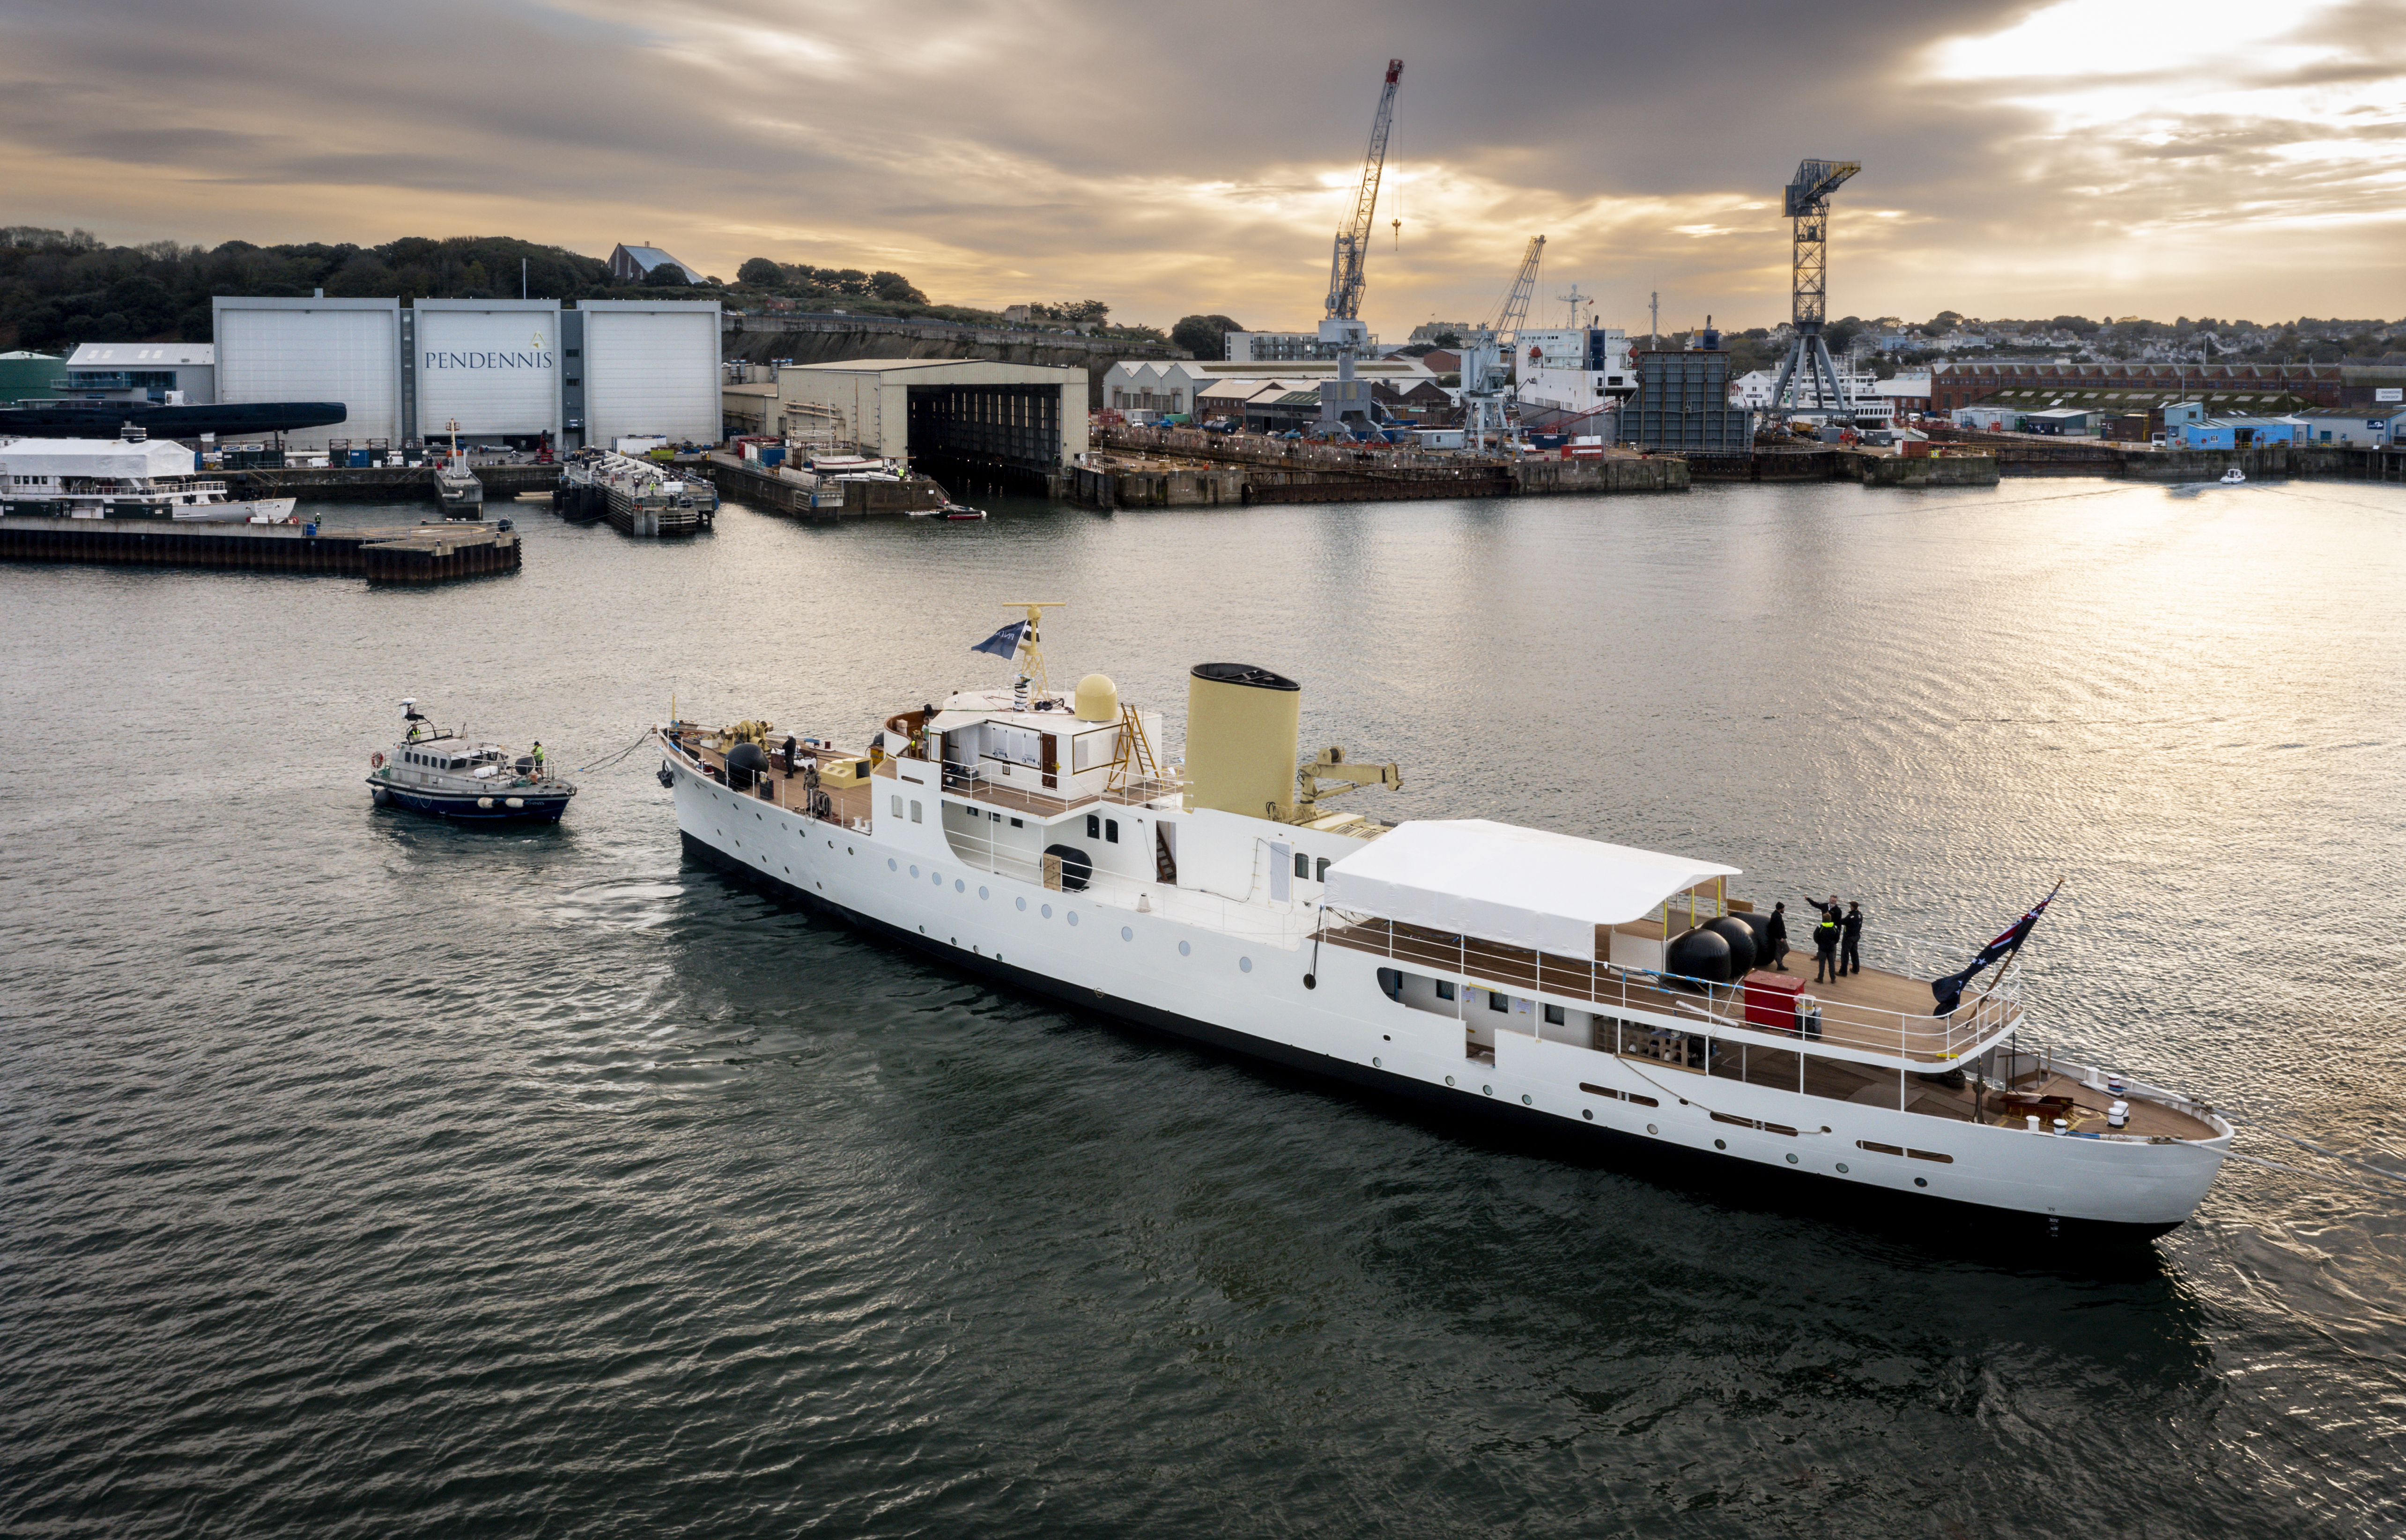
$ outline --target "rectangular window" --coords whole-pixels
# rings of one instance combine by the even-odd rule
[[[910,802],[910,819],[913,824],[922,822],[922,803],[918,800],[914,799]]]
[[[1308,855],[1297,853],[1295,857],[1295,875],[1300,879],[1307,879],[1310,876],[1309,867],[1310,859]]]
[[[1318,858],[1316,865],[1316,880],[1325,883],[1327,870],[1331,863],[1329,858]]]
[[[1440,980],[1436,982],[1436,990],[1437,998],[1450,1001],[1456,999],[1456,985],[1451,981]]]
[[[1024,827],[1024,822],[1022,818],[1014,817],[1010,820],[1011,827],[1017,828]]]
[[[1105,820],[1104,830],[1104,838],[1107,842],[1119,842],[1119,827],[1115,819]]]
[[[903,798],[897,793],[892,798],[892,815],[899,819],[903,814]]]
[[[1089,814],[1086,818],[1086,832],[1088,839],[1100,839],[1100,820],[1098,815]]]
[[[1543,1019],[1546,1024],[1558,1025],[1565,1024],[1565,1009],[1560,1005],[1548,1004],[1543,1007]]]
[[[1508,1012],[1510,1006],[1508,998],[1503,992],[1490,990],[1488,994],[1489,1009],[1493,1011]]]

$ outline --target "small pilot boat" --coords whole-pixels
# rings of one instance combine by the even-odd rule
[[[974,507],[947,502],[938,511],[942,518],[949,521],[965,521],[984,520],[988,516],[984,511]]]
[[[375,806],[389,806],[472,822],[558,822],[578,788],[545,770],[539,741],[531,754],[517,756],[502,744],[474,741],[437,728],[417,711],[415,699],[404,699],[405,736],[389,751],[371,754],[369,783]]]
[[[2232,465],[2219,479],[2221,485],[2238,485],[2245,483],[2246,477],[2243,470]]]

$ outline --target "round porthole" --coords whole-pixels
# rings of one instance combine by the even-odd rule
[[[1040,911],[1041,917],[1048,919],[1054,915],[1052,906],[1046,904],[1041,906]]]
[[[1455,1081],[1453,1077],[1450,1075],[1445,1078],[1445,1083],[1450,1087],[1455,1085]]]
[[[1065,911],[1067,923],[1073,927],[1080,923],[1079,914],[1075,911]]]
[[[965,880],[956,880],[955,884],[956,893],[966,891]]]
[[[1191,943],[1182,940],[1179,944],[1179,952],[1182,956],[1191,955]]]
[[[989,893],[986,887],[982,885],[979,891],[980,897],[982,900],[986,900],[989,897]]]
[[[1380,1057],[1374,1056],[1373,1063],[1373,1067],[1382,1067],[1382,1062]]]
[[[1659,1130],[1655,1124],[1649,1123],[1646,1125],[1646,1130],[1649,1135],[1659,1135]]]
[[[1835,1169],[1841,1174],[1847,1174],[1850,1170],[1849,1166],[1846,1162],[1841,1162],[1836,1165]]]
[[[894,870],[898,869],[898,864],[895,859],[889,858],[888,863],[889,870]]]
[[[1482,1085],[1482,1094],[1491,1096],[1493,1095],[1492,1085]]]
[[[1532,1097],[1528,1095],[1524,1094],[1521,1098],[1525,1105],[1533,1105]]]
[[[1583,1118],[1587,1121],[1593,1121],[1593,1115],[1592,1109],[1583,1109]]]
[[[1015,900],[1016,909],[1021,911],[1025,911],[1027,907],[1025,897],[1020,897]]]
[[[1799,1157],[1793,1153],[1788,1153],[1785,1158],[1788,1164],[1792,1165],[1799,1165]]]
[[[1916,1177],[1914,1180],[1917,1187],[1923,1188],[1927,1188],[1929,1184],[1926,1178]]]
[[[1714,1141],[1714,1147],[1718,1150],[1725,1151],[1727,1147],[1725,1141],[1717,1137]]]
[[[941,887],[942,881],[941,873],[931,870],[929,874],[933,884]]]
[[[1241,972],[1251,973],[1253,967],[1250,957],[1240,957],[1238,965]]]
[[[1132,927],[1124,925],[1121,929],[1121,935],[1124,941],[1131,941],[1133,938]]]
[[[913,880],[920,875],[919,869],[914,864],[910,869],[910,875]]]

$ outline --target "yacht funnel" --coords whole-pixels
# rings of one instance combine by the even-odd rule
[[[1300,685],[1266,669],[1233,663],[1205,663],[1191,670],[1185,765],[1193,806],[1256,817],[1271,816],[1271,808],[1295,801]]]

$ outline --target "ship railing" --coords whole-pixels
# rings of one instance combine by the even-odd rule
[[[1330,911],[1315,938],[1333,945],[1374,954],[1496,992],[1579,1001],[1606,1012],[1625,1010],[1692,1024],[1691,1031],[1738,1030],[1813,1040],[1821,1045],[1944,1066],[2018,1024],[2023,1012],[2021,973],[2017,965],[1969,990],[1956,1010],[1946,1016],[1900,1010],[1810,994],[1809,1007],[1741,983],[1723,983],[1545,953],[1370,916]]]

